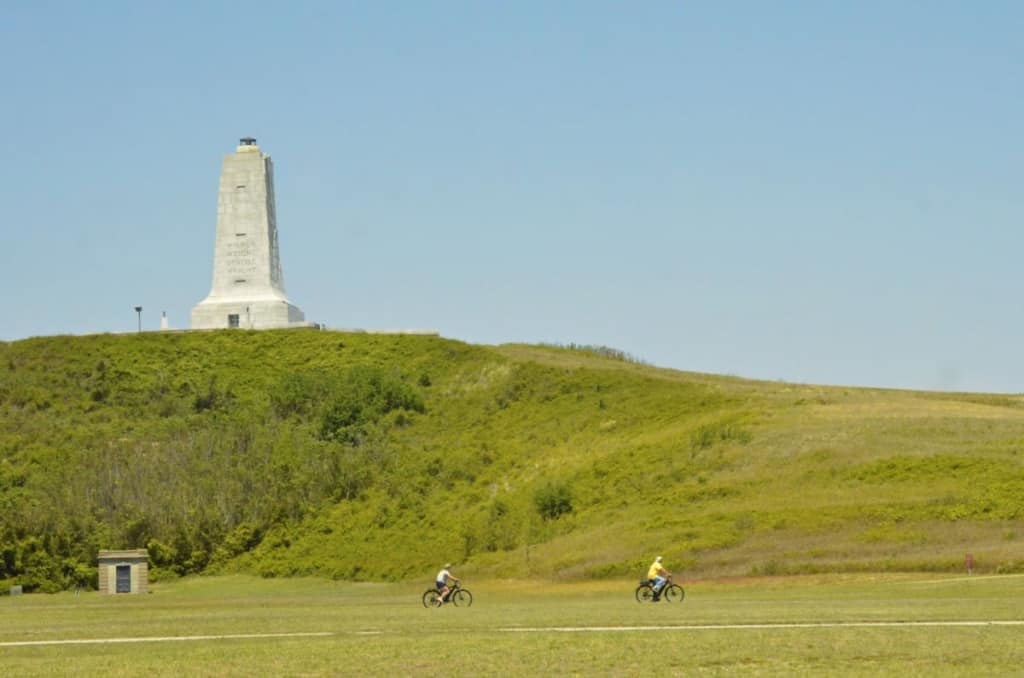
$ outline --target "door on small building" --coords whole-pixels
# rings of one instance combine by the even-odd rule
[[[116,593],[131,593],[131,565],[116,565]]]

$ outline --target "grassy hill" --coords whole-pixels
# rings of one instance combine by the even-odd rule
[[[393,580],[429,576],[445,560],[457,563],[456,571],[503,577],[635,577],[656,553],[686,576],[748,575],[852,570],[957,570],[969,551],[982,571],[1024,571],[1024,397],[824,387],[755,381],[653,368],[608,349],[471,345],[436,337],[287,330],[162,333],[37,338],[0,344],[0,586],[15,582],[44,591],[94,582],[97,549],[148,547],[156,577],[237,570],[269,576],[312,574],[344,579]]]

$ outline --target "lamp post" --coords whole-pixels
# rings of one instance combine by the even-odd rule
[[[141,306],[135,306],[134,309],[136,312],[138,316],[138,332],[142,333],[141,332],[141,313],[143,309],[144,308],[140,305]]]

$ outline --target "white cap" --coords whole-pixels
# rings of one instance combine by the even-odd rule
[[[451,563],[446,563],[444,566],[445,569],[452,567]]]
[[[661,562],[662,560],[662,555],[661,557],[660,555],[656,557],[656,562]]]

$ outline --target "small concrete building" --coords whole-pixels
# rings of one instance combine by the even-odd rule
[[[146,593],[148,586],[148,551],[143,548],[133,550],[100,550],[98,560],[98,588],[100,594],[131,593]]]

